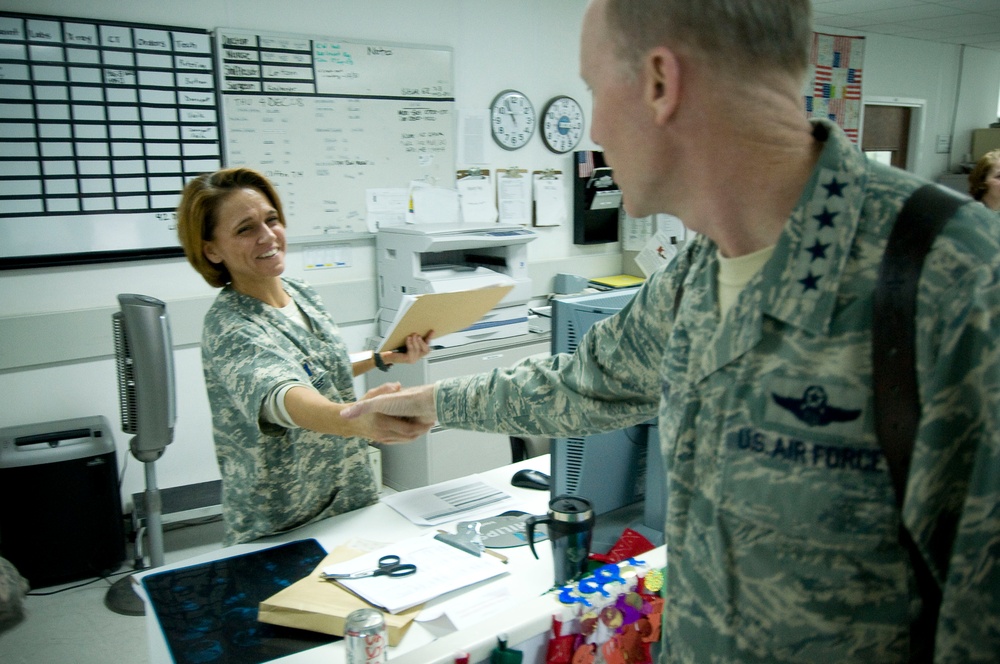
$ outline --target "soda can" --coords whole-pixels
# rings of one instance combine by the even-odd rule
[[[347,664],[386,664],[388,643],[383,615],[375,609],[366,608],[356,610],[348,615],[345,625],[345,642],[347,657]]]

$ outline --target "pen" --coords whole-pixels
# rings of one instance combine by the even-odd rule
[[[504,555],[492,550],[487,548],[488,549],[484,549],[484,552],[493,556],[499,559],[502,563],[507,564],[509,559]]]

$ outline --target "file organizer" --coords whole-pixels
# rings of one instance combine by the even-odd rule
[[[613,178],[612,170],[606,165],[602,151],[578,151],[573,153],[576,170],[574,177],[574,244],[583,245],[617,242],[619,238],[619,212],[621,193]]]

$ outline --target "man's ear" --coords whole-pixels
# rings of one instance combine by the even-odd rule
[[[671,49],[664,47],[657,47],[648,52],[645,62],[646,89],[645,94],[646,100],[653,112],[655,120],[659,125],[669,120],[675,111],[680,99],[680,82],[681,66],[676,54]]]

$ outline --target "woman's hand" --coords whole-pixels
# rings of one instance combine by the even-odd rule
[[[435,418],[423,419],[415,417],[396,417],[373,411],[354,417],[356,424],[362,431],[360,436],[377,443],[397,443],[410,441],[428,432],[435,422]],[[356,403],[360,403],[378,397],[398,393],[401,389],[401,385],[397,382],[383,384],[370,390]]]
[[[388,364],[414,364],[431,352],[429,342],[433,335],[433,331],[430,331],[423,337],[416,333],[409,335],[406,339],[406,352],[394,351],[383,354],[384,361]]]
[[[374,410],[350,419],[344,418],[341,413],[355,403],[332,402],[310,386],[301,385],[290,388],[285,397],[285,405],[293,422],[303,428],[322,433],[348,437],[361,437],[377,443],[398,443],[412,440],[426,433],[434,424],[433,417],[428,421],[414,417],[393,417]],[[369,400],[398,393],[402,387],[397,381],[380,385],[368,391],[357,403],[363,403]]]

